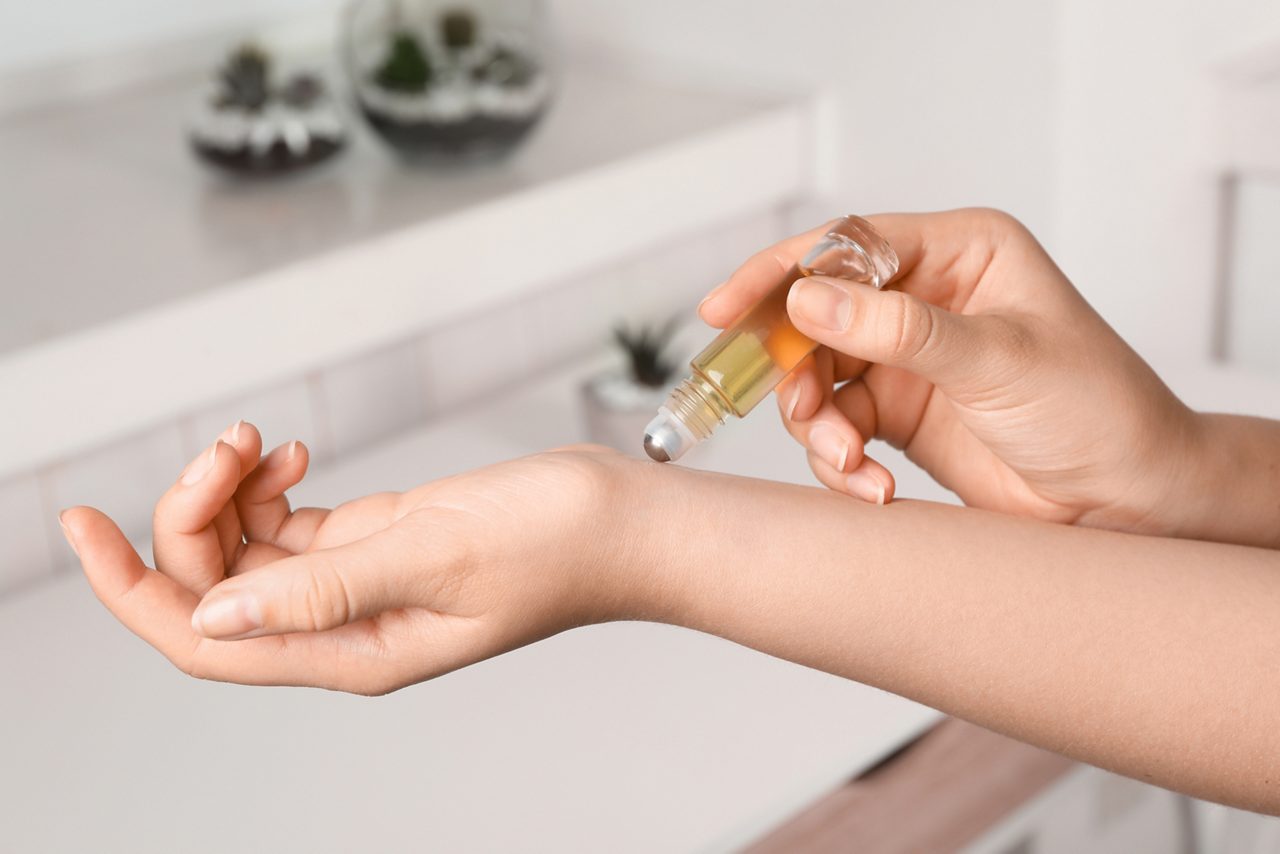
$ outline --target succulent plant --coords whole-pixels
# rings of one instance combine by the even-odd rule
[[[390,91],[408,93],[420,93],[426,90],[432,79],[432,69],[423,47],[418,38],[412,33],[406,30],[399,30],[393,34],[389,53],[386,59],[375,73],[375,81],[381,87]]]
[[[246,44],[237,49],[229,58],[223,68],[219,71],[218,80],[220,88],[215,100],[216,107],[228,109],[239,109],[252,112],[263,108],[271,96],[269,85],[270,59],[265,51],[253,44]]]
[[[445,46],[452,50],[462,50],[474,46],[477,40],[478,24],[476,17],[470,10],[458,8],[446,11],[440,18],[440,35]]]
[[[659,325],[641,325],[633,331],[622,324],[614,328],[614,338],[627,355],[631,375],[635,382],[644,386],[656,388],[668,385],[678,366],[665,354],[677,327],[676,319],[673,318]]]

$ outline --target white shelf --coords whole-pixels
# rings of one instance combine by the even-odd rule
[[[193,81],[168,83],[83,106],[29,113],[0,124],[1,252],[6,264],[8,310],[0,315],[0,393],[8,403],[6,442],[0,444],[0,477],[31,468],[237,392],[287,378],[634,253],[660,242],[804,195],[812,140],[806,102],[761,102],[630,79],[593,69],[572,68],[564,75],[556,106],[527,148],[501,167],[448,173],[407,169],[361,132],[341,160],[294,180],[253,184],[225,180],[199,166],[181,143],[181,122],[193,90]]]

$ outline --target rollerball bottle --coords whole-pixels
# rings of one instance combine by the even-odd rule
[[[785,308],[790,287],[797,279],[813,275],[830,276],[882,288],[897,272],[898,260],[892,248],[868,221],[854,215],[837,220],[805,257],[787,272],[781,282],[691,361],[691,375],[676,387],[645,430],[644,447],[650,457],[662,463],[678,459],[732,416],[743,418],[818,346],[794,327]]]

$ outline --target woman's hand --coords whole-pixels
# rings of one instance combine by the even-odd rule
[[[874,501],[893,493],[889,472],[863,456],[864,439],[880,437],[899,448],[970,505],[1048,520],[1146,533],[1195,534],[1182,485],[1202,451],[1201,423],[1083,299],[1031,234],[1012,217],[988,209],[921,215],[884,215],[869,218],[900,255],[901,270],[887,291],[820,276],[799,281],[791,288],[787,310],[798,329],[825,346],[780,386],[777,395],[787,429],[808,448],[811,467],[824,485]],[[713,326],[725,327],[779,280],[823,232],[821,228],[789,239],[754,256],[701,305],[701,316]]]
[[[552,451],[425,485],[406,493],[370,495],[329,510],[309,508],[291,511],[284,492],[304,478],[307,449],[294,441],[259,459],[262,445],[257,429],[242,421],[193,462],[156,507],[154,525],[155,572],[147,567],[110,519],[89,507],[65,511],[63,525],[98,598],[127,626],[190,675],[249,684],[310,685],[376,695],[441,674],[578,625],[630,615],[626,575],[612,571],[618,554],[635,564],[643,555],[625,530],[638,508],[624,508],[627,486],[645,467],[614,452],[592,448]]]

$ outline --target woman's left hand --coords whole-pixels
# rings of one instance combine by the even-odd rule
[[[366,694],[380,694],[433,677],[582,624],[629,616],[628,574],[615,571],[619,554],[633,563],[643,556],[625,529],[639,508],[625,506],[628,481],[645,467],[609,450],[585,447],[548,452],[434,482],[405,493],[373,494],[330,510],[290,509],[284,491],[302,479],[307,465],[305,448],[293,442],[260,459],[261,441],[253,426],[241,423],[193,462],[156,507],[154,541],[157,569],[148,568],[111,519],[89,507],[64,511],[63,525],[97,596],[124,624],[192,676],[248,684],[309,685]]]

